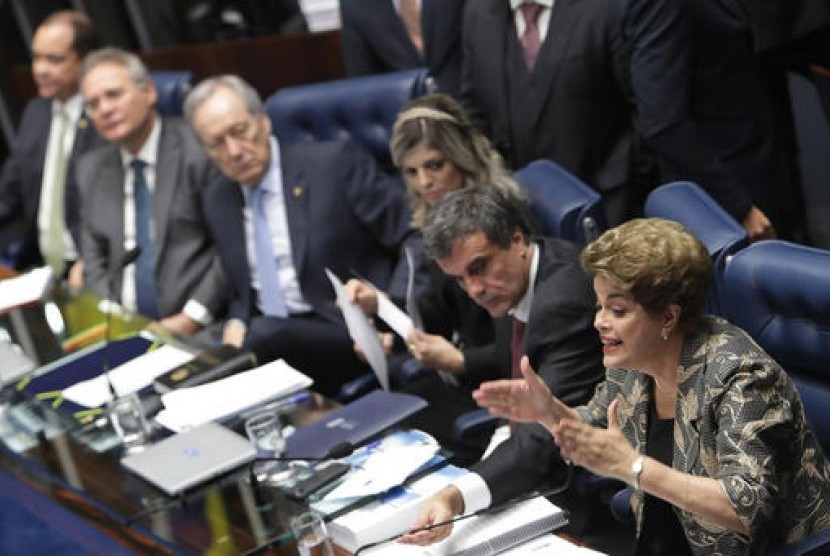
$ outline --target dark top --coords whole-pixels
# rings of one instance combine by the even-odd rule
[[[643,527],[634,552],[636,556],[671,554],[678,556],[691,555],[688,542],[671,504],[659,498],[645,493]],[[653,405],[649,417],[646,450],[646,455],[668,466],[672,466],[673,448],[673,437],[674,419],[659,419]]]

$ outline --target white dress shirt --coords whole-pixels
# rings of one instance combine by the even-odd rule
[[[59,144],[58,129],[59,123],[57,115],[62,109],[67,117],[63,149],[65,160],[69,160],[74,142],[77,126],[83,112],[83,98],[79,93],[62,103],[57,100],[52,100],[52,115],[45,159],[44,163],[39,206],[37,218],[39,244],[42,252],[48,244],[48,231],[50,223],[52,200],[52,194],[55,178],[55,167]],[[67,225],[64,235],[64,260],[71,261],[77,259],[78,252]]]
[[[539,32],[541,42],[545,41],[550,25],[554,0],[534,0],[534,3],[542,5],[543,7],[539,14],[537,21],[537,25]],[[520,39],[524,35],[526,28],[526,23],[520,7],[526,0],[510,0],[510,5],[514,15],[514,19],[517,35]]]

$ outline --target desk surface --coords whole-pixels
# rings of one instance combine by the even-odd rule
[[[100,438],[112,434],[105,422],[102,429],[78,430],[37,401],[21,399],[12,386],[7,386],[0,394],[0,472],[7,472],[14,485],[14,498],[37,515],[44,515],[44,499],[53,511],[67,511],[88,523],[95,533],[102,533],[135,553],[174,554],[239,554],[278,538],[272,553],[294,554],[287,531],[288,518],[303,508],[285,498],[276,489],[256,485],[246,467],[181,497],[173,499],[120,466],[120,447],[102,450],[108,443]],[[38,362],[45,363],[65,354],[66,339],[87,328],[96,326],[103,316],[96,312],[99,302],[88,295],[68,296],[60,292],[44,305],[25,309],[21,321],[0,320],[0,327],[12,336],[18,333],[13,325],[21,326],[33,342],[52,346]],[[297,427],[308,424],[335,408],[335,403],[315,394],[298,406],[291,417]],[[113,319],[115,333],[144,328],[148,321],[121,314]],[[54,316],[46,316],[53,310],[60,311],[61,322],[56,326]]]

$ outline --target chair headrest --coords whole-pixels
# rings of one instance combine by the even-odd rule
[[[158,97],[157,106],[159,113],[164,116],[174,116],[179,117],[183,115],[183,108],[185,99],[192,88],[193,84],[193,76],[191,71],[154,71],[149,74],[156,88]]]

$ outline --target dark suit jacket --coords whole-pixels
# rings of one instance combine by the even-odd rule
[[[541,250],[531,310],[525,333],[524,350],[532,365],[557,397],[570,406],[584,403],[591,398],[595,386],[603,379],[602,350],[598,335],[593,326],[595,310],[595,296],[590,281],[581,269],[578,261],[579,247],[564,240],[545,238],[538,244]],[[481,475],[490,489],[494,505],[537,486],[545,479],[556,478],[564,466],[549,431],[536,424],[517,424],[511,437],[500,445],[490,456],[473,466],[472,470]],[[497,331],[497,342],[510,344],[510,322],[505,322]]]
[[[425,332],[440,335],[449,340],[455,340],[463,354],[465,362],[465,373],[458,378],[470,389],[484,381],[504,377],[505,361],[509,361],[509,355],[499,355],[495,340],[494,320],[488,312],[469,297],[454,279],[447,277],[433,261],[430,265],[431,279],[429,287],[417,301]]]
[[[342,319],[340,310],[334,305],[335,295],[323,268],[328,268],[345,282],[355,270],[383,290],[401,298],[405,296],[408,271],[404,248],[410,246],[416,254],[421,252],[419,236],[409,227],[410,215],[404,189],[401,184],[381,176],[371,155],[354,143],[334,141],[314,143],[279,143],[286,213],[289,227],[293,260],[303,295],[319,315],[337,321]],[[203,192],[203,205],[207,221],[233,289],[229,316],[248,322],[256,313],[256,294],[251,285],[243,218],[244,198],[239,185],[222,176],[208,185]]]
[[[52,101],[38,97],[30,101],[24,110],[10,154],[0,176],[0,228],[5,233],[7,228],[17,225],[23,227],[23,248],[16,262],[19,269],[44,264],[38,241],[37,219],[52,112]],[[75,178],[75,165],[79,156],[94,147],[101,145],[103,141],[88,120],[83,115],[78,124],[68,164],[65,188],[65,214],[67,226],[78,247],[80,240],[79,232],[80,225],[77,184]]]
[[[426,66],[435,78],[439,91],[458,97],[461,59],[461,18],[465,0],[423,0],[421,13],[424,48],[423,58],[416,50],[391,0],[341,0],[340,5],[342,23],[341,34],[343,52],[347,75],[356,76],[418,68]]]
[[[627,84],[628,61],[622,45],[618,15],[614,2],[603,0],[558,0],[554,6],[549,31],[539,53],[533,76],[538,91],[536,103],[527,98],[508,98],[508,81],[514,68],[508,68],[508,51],[511,41],[518,44],[513,15],[506,0],[475,0],[466,4],[462,31],[463,51],[461,99],[471,118],[492,140],[510,168],[516,169],[536,159],[551,159],[596,189],[604,192],[628,183],[631,164],[633,133],[630,123],[631,107]],[[523,128],[511,120],[511,107],[525,105],[532,110],[532,129]]]
[[[189,298],[198,301],[215,316],[223,315],[227,294],[227,283],[208,231],[201,208],[200,190],[219,173],[183,119],[162,119],[153,202],[153,221],[155,237],[155,273],[158,309],[162,318],[180,312]],[[100,295],[109,295],[108,279],[113,276],[116,296],[121,291],[122,271],[118,264],[124,253],[124,172],[119,148],[111,143],[84,156],[78,165],[78,182],[81,190],[82,226],[82,254],[85,261],[85,282],[87,287]]]
[[[787,203],[787,184],[782,154],[777,148],[773,113],[758,63],[754,56],[745,18],[735,1],[695,0],[625,0],[624,35],[631,54],[631,80],[638,102],[638,130],[663,160],[664,181],[683,179],[698,182],[732,215],[740,221],[754,202],[779,226],[777,214]]]

